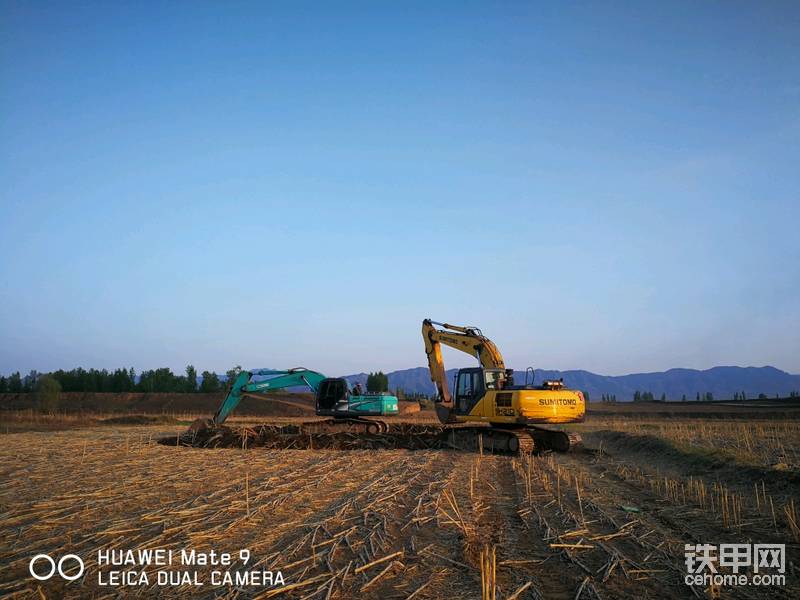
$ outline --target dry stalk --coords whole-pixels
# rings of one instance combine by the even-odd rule
[[[576,475],[575,480],[577,495],[581,519],[581,523],[585,526],[585,521],[582,502],[580,488],[580,484]]]
[[[388,555],[378,559],[374,560],[369,563],[356,568],[354,572],[357,574],[362,572],[374,566],[399,557],[403,557],[404,551],[401,550]]]
[[[798,525],[798,520],[795,505],[793,497],[788,504],[784,506],[784,511],[786,520],[793,538],[795,542],[800,542],[800,528]]]
[[[482,600],[495,600],[496,596],[496,550],[495,546],[484,545],[481,552],[481,559],[480,563],[481,567],[482,596]]]
[[[521,586],[508,597],[507,600],[515,600],[533,584],[533,581],[529,581]]]

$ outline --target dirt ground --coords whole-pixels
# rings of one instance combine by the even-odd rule
[[[514,456],[440,450],[328,450],[200,449],[159,445],[155,439],[178,433],[176,425],[97,426],[61,431],[12,433],[2,436],[0,507],[0,596],[19,598],[157,597],[248,598],[481,598],[524,598],[796,598],[800,592],[797,569],[800,544],[793,505],[800,486],[794,465],[781,467],[703,453],[693,453],[661,431],[613,429],[603,422],[583,431],[585,446],[572,453]],[[238,553],[247,548],[253,557],[248,567],[282,573],[285,586],[211,585],[209,565],[195,568],[204,584],[103,586],[98,582],[97,550],[103,548],[132,549],[157,548]],[[765,587],[747,586],[712,589],[685,586],[685,543],[787,543],[786,585]],[[30,558],[37,553],[80,555],[86,563],[85,575],[71,583],[57,577],[39,583],[28,572]],[[795,438],[787,443],[796,457]]]

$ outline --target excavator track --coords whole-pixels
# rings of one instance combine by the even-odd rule
[[[319,421],[309,421],[301,424],[304,433],[336,433],[345,432],[359,434],[377,435],[389,431],[389,426],[386,422],[379,420],[371,420],[363,418],[353,417],[346,418],[332,418]]]
[[[525,429],[506,429],[477,426],[473,427],[467,427],[455,427],[446,429],[442,434],[443,440],[453,449],[477,452],[512,454],[523,454],[533,452],[536,448],[535,441]]]
[[[448,428],[442,435],[449,446],[455,449],[470,451],[484,451],[490,453],[528,454],[543,451],[568,452],[581,442],[580,436],[576,434],[530,426],[522,428],[507,429],[491,427],[473,426]]]
[[[534,426],[528,426],[526,430],[533,440],[538,450],[549,450],[557,452],[567,452],[571,450],[576,446],[583,442],[579,434],[547,429]]]

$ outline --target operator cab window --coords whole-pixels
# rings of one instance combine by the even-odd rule
[[[459,379],[458,384],[458,396],[471,396],[473,392],[472,387],[472,374],[468,373],[463,373]]]
[[[484,394],[484,382],[480,368],[474,370],[463,370],[459,372],[456,389],[456,410],[461,414],[467,414]]]
[[[502,386],[501,383],[503,379],[501,371],[485,371],[485,386],[487,390],[494,390],[501,389]]]

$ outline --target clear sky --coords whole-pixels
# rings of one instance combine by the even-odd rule
[[[424,317],[478,326],[498,344],[510,366],[590,370],[606,374],[719,365],[771,365],[800,373],[800,4],[791,2],[430,3],[180,2],[0,2],[0,372],[118,366],[214,369],[307,366],[333,375],[425,365],[419,324]],[[471,364],[468,356],[447,353],[448,367]]]

